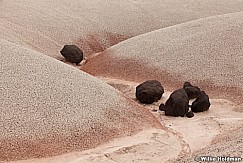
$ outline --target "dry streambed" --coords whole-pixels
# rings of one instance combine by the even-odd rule
[[[97,147],[96,148],[80,152],[76,152],[50,158],[35,160],[24,161],[25,162],[51,162],[55,163],[68,162],[72,163],[107,162],[140,162],[176,162],[180,158],[188,158],[192,160],[196,152],[211,146],[212,142],[220,140],[219,135],[221,136],[230,131],[238,128],[242,126],[243,114],[240,110],[242,109],[242,106],[225,99],[218,99],[211,97],[211,106],[208,112],[196,113],[193,118],[181,117],[173,117],[165,116],[163,112],[158,110],[160,104],[166,102],[172,92],[166,90],[161,99],[157,102],[148,105],[140,104],[141,108],[144,107],[152,113],[160,122],[165,129],[155,129],[145,130],[129,137],[119,138]],[[104,81],[118,90],[125,96],[133,100],[134,103],[140,103],[136,100],[135,93],[136,86],[140,83],[119,79],[97,76],[97,78]],[[95,53],[84,60],[81,64],[77,66],[67,62],[66,63],[79,69],[87,62],[91,59],[99,55],[99,53]],[[20,163],[23,161],[18,161]]]
[[[92,149],[81,152],[77,152],[51,158],[45,159],[24,161],[25,163],[31,162],[42,163],[42,162],[57,163],[67,162],[74,163],[88,163],[93,162],[106,163],[138,162],[136,163],[145,162],[147,163],[152,162],[158,163],[163,162],[176,162],[180,158],[189,158],[193,161],[194,153],[206,147],[211,146],[211,142],[219,141],[220,137],[217,135],[223,135],[231,130],[238,128],[242,125],[243,112],[237,112],[241,106],[238,106],[234,103],[224,99],[215,99],[211,98],[211,106],[209,111],[195,114],[194,118],[178,117],[171,117],[165,116],[163,112],[157,111],[161,102],[165,102],[169,96],[171,92],[166,91],[160,101],[157,102],[150,105],[141,105],[141,107],[146,107],[161,123],[166,128],[162,129],[153,129],[142,131],[135,135],[128,137],[117,139]],[[137,102],[135,98],[135,88],[139,83],[110,78],[98,77],[102,80],[106,82],[120,91],[126,96]],[[19,161],[18,163],[22,163],[23,161]]]
[[[177,158],[181,158],[185,157],[189,158],[193,156],[195,152],[200,150],[206,147],[211,146],[212,141],[219,141],[219,135],[224,135],[241,127],[242,127],[243,113],[239,111],[241,107],[242,110],[242,105],[238,105],[228,100],[224,99],[218,99],[210,98],[211,106],[208,112],[196,113],[193,118],[179,117],[169,117],[164,115],[164,112],[158,111],[159,106],[161,103],[165,103],[171,93],[172,92],[166,91],[161,99],[157,102],[150,105],[141,105],[141,107],[145,107],[153,113],[158,119],[165,128],[165,131],[175,137],[180,144],[180,148],[181,150]],[[135,91],[136,87],[139,83],[132,82],[115,79],[101,78],[108,83],[122,92],[127,96],[131,98],[137,102],[135,96]],[[158,156],[158,163],[160,158],[164,158],[164,155]],[[169,160],[173,162],[173,158]],[[234,146],[234,144],[231,145]]]

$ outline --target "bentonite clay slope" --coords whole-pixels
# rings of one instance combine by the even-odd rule
[[[105,51],[97,57],[90,60],[82,69],[87,72],[94,75],[103,75],[130,80],[144,80],[148,78],[155,78],[164,82],[171,86],[182,86],[183,81],[192,81],[200,86],[205,86],[208,90],[211,84],[220,87],[221,92],[227,87],[243,88],[243,64],[243,12],[229,14],[200,19],[193,21],[165,28],[145,34],[129,39],[114,46]],[[234,92],[234,95],[239,95],[240,92]]]
[[[1,146],[0,151],[0,160],[23,159],[33,157],[41,157],[54,155],[77,150],[81,150],[94,147],[113,138],[128,135],[144,128],[153,127],[161,127],[156,119],[146,110],[140,107],[128,100],[112,87],[101,81],[88,75],[75,68],[66,65],[42,54],[27,49],[4,40],[0,40],[0,54],[1,58],[0,81],[0,142]]]
[[[0,37],[4,39],[38,51],[53,57],[60,59],[59,50],[66,44],[77,44],[87,55],[94,52],[100,52],[113,45],[125,39],[144,33],[165,27],[196,19],[210,16],[242,11],[243,7],[243,1],[231,0],[173,0],[154,0],[150,1],[140,0],[115,0],[111,1],[97,0],[87,1],[89,0],[51,0],[53,1],[45,0],[40,1],[28,0],[2,0],[0,3]]]

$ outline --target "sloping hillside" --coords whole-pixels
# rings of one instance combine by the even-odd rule
[[[172,0],[154,0],[150,1],[138,0],[116,0],[112,1],[94,0],[90,1],[84,0],[54,0],[50,1],[46,0],[39,1],[27,0],[2,0],[0,3],[0,36],[4,39],[27,47],[56,58],[60,59],[59,52],[63,45],[74,43],[78,45],[85,51],[85,56],[95,52],[100,52],[113,45],[128,38],[136,36],[150,31],[200,18],[234,12],[243,11],[243,1],[215,0]]]
[[[140,108],[120,94],[114,88],[99,80],[94,78],[87,74],[44,55],[27,49],[4,40],[0,40],[1,61],[0,92],[1,96],[0,103],[0,142],[1,146],[0,151],[0,160],[17,159],[24,159],[32,157],[38,157],[49,156],[77,150],[82,150],[94,147],[113,138],[131,134],[144,128],[160,126],[157,121],[147,110]]]
[[[155,78],[159,79],[171,87],[182,85],[182,82],[188,80],[193,81],[208,90],[214,92],[218,89],[221,93],[223,91],[229,92],[228,88],[234,91],[233,96],[243,95],[235,88],[243,88],[242,80],[243,78],[242,74],[243,68],[242,64],[243,60],[242,54],[243,50],[243,18],[242,20],[243,12],[229,14],[201,19],[165,28],[135,37],[120,43],[108,49],[95,58],[91,60],[81,69],[93,75],[103,75],[113,77],[139,81],[151,78]]]
[[[0,162],[27,163],[37,162],[66,163],[94,163],[153,162],[157,163],[166,162],[193,162],[196,155],[226,155],[239,156],[242,152],[242,147],[243,79],[243,0],[106,0],[0,0],[0,136]],[[172,91],[183,86],[184,81],[188,81],[206,91],[210,97],[211,105],[209,112],[196,113],[193,118],[165,116],[164,112],[158,110],[160,104],[165,103]],[[150,105],[143,105],[137,102],[135,98],[136,86],[148,79],[155,79],[160,81],[165,88],[165,92],[160,100]],[[57,60],[63,60],[60,51],[65,44],[75,44],[84,51],[85,61],[79,66],[70,66]]]

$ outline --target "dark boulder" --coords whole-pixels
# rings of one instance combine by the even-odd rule
[[[197,98],[199,95],[201,91],[198,87],[191,85],[191,83],[189,82],[185,82],[183,86],[183,88],[186,92],[188,96],[189,100],[192,99]]]
[[[65,45],[61,51],[60,52],[63,57],[68,61],[72,63],[74,63],[79,64],[83,59],[83,54],[82,50],[81,50],[75,45]]]
[[[186,113],[186,115],[188,118],[192,118],[194,115],[195,114],[191,111],[190,111]]]
[[[195,112],[201,112],[209,110],[209,108],[211,104],[209,100],[209,96],[203,91],[201,91],[201,92],[196,100],[192,103],[191,108],[192,111]]]
[[[185,90],[183,89],[179,89],[177,90],[176,90],[171,94],[169,98],[166,102],[164,108],[166,117],[167,116],[179,116],[184,117],[185,115],[189,110],[189,99]]]
[[[164,89],[160,82],[156,80],[149,80],[142,83],[136,87],[136,97],[139,102],[146,104],[150,104],[157,101],[161,99],[163,92],[164,94]]]

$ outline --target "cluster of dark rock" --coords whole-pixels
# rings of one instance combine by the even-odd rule
[[[83,56],[83,51],[80,49],[75,45],[65,45],[61,51],[60,52],[63,57],[68,61],[72,63],[74,63],[78,64],[82,61],[84,57]]]
[[[164,111],[165,111],[165,115],[170,116],[180,116],[184,117],[185,115],[188,117],[192,117],[194,116],[193,112],[201,112],[206,111],[210,108],[210,103],[208,95],[203,91],[201,91],[199,87],[194,86],[189,82],[185,82],[183,86],[183,88],[176,90],[172,93],[166,103],[159,106],[159,110]],[[156,80],[149,80],[142,83],[136,87],[136,97],[139,102],[145,104],[151,104],[160,100],[164,92],[164,89],[160,82]],[[63,57],[69,62],[79,64],[84,58],[83,53],[84,52],[75,45],[65,45],[61,51],[60,52]],[[189,103],[190,98],[191,99],[196,99],[192,104],[190,107]],[[191,111],[189,111],[189,106],[190,108],[191,106]]]
[[[179,116],[183,117],[186,116],[190,118],[194,116],[193,112],[200,112],[207,111],[211,105],[209,99],[208,95],[203,91],[199,90],[201,89],[196,86],[192,86],[190,82],[185,82],[183,86],[183,88],[175,90],[170,96],[168,100],[167,100],[165,104],[162,103],[159,107],[160,112],[161,111],[165,111],[165,115],[168,116]],[[141,103],[147,104],[151,104],[160,100],[164,92],[164,89],[160,82],[156,80],[149,80],[142,83],[136,87],[136,96],[137,100]],[[197,99],[191,104],[193,105],[189,105],[189,100],[191,100],[192,99]],[[191,111],[189,111],[189,108],[191,108]]]

